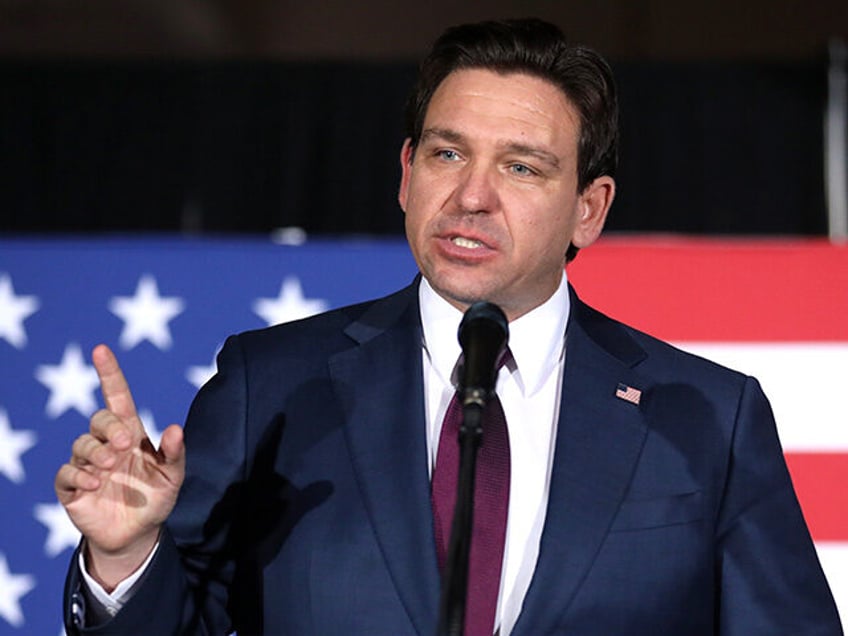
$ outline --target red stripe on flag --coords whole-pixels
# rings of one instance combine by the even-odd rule
[[[814,540],[819,541],[848,541],[848,453],[828,453],[792,452],[786,454],[786,459],[804,515]]]
[[[733,342],[794,341],[848,341],[848,245],[832,245],[823,240],[736,240],[610,237],[584,250],[568,268],[568,275],[583,300],[618,319],[664,339],[678,342],[707,341]]]

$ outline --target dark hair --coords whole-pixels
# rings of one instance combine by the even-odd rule
[[[615,86],[610,66],[598,53],[586,47],[568,44],[560,28],[536,18],[511,20],[482,22],[451,27],[438,38],[422,64],[406,108],[406,133],[414,147],[418,145],[429,103],[437,88],[448,75],[457,70],[479,68],[505,73],[517,72],[529,74],[548,81],[559,87],[579,113],[580,119],[577,165],[578,190],[582,192],[593,180],[602,175],[614,176],[618,157],[618,110]],[[568,261],[576,255],[576,248],[569,246]]]

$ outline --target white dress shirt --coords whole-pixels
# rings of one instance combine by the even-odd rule
[[[542,305],[509,324],[509,347],[514,361],[501,368],[496,383],[496,391],[504,409],[509,435],[511,472],[509,506],[501,586],[495,625],[503,636],[510,633],[518,617],[536,565],[548,499],[554,447],[560,402],[564,356],[565,330],[569,312],[569,299],[566,277],[564,273],[562,282],[552,297]],[[435,464],[442,423],[449,403],[456,389],[452,381],[461,350],[456,334],[463,314],[439,296],[423,278],[418,291],[423,331],[423,367],[429,462],[431,473]]]

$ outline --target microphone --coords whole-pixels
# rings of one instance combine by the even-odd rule
[[[475,405],[482,409],[489,397],[493,394],[496,377],[496,365],[504,351],[508,341],[508,322],[504,313],[497,305],[487,302],[478,302],[471,305],[465,313],[459,326],[458,337],[463,353],[464,360],[460,375],[460,391],[463,407]]]

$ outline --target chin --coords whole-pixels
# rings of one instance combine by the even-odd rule
[[[469,305],[479,301],[485,301],[496,302],[492,299],[498,295],[498,282],[496,278],[491,276],[480,276],[483,272],[478,268],[475,272],[473,268],[449,266],[445,267],[432,268],[430,275],[425,274],[432,287],[441,295],[454,303]]]
[[[492,302],[493,295],[489,292],[485,290],[465,287],[459,288],[455,286],[448,285],[446,286],[434,287],[440,294],[449,299],[452,303],[467,306],[480,301],[488,301]]]

